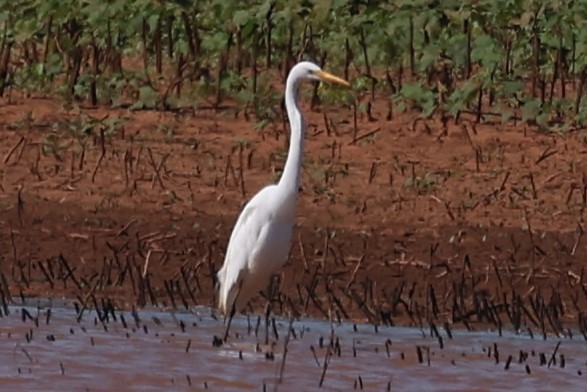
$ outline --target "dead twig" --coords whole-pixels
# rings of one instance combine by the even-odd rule
[[[17,144],[11,148],[4,158],[3,161],[4,164],[6,164],[10,159],[12,155],[16,150],[26,139],[24,136],[21,136],[21,137]]]
[[[156,165],[153,157],[152,151],[149,147],[147,150],[148,151],[149,159],[155,173],[155,177],[152,184],[152,188],[154,188],[155,179],[156,179],[162,189],[166,189],[163,183],[160,173],[160,171],[167,158],[170,154],[172,152],[168,152],[161,160],[159,164],[160,165]]]
[[[150,248],[145,258],[145,261],[142,276],[144,278],[146,277],[148,270],[148,269],[150,258],[152,251]]]
[[[101,154],[92,173],[91,182],[94,183],[97,172],[106,154],[105,143],[104,129],[100,129],[101,150]]]
[[[381,129],[382,128],[378,127],[373,130],[368,132],[365,134],[358,136],[357,136],[346,145],[351,145],[355,144],[360,140],[370,137],[378,133]]]

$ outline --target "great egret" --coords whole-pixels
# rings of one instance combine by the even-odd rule
[[[323,81],[350,87],[349,83],[342,79],[324,71],[316,64],[309,62],[300,62],[291,69],[286,82],[285,103],[290,124],[291,134],[288,155],[282,175],[278,183],[264,187],[249,201],[242,211],[234,227],[229,241],[223,266],[217,273],[219,285],[219,309],[225,316],[230,313],[229,323],[225,335],[226,340],[231,320],[235,312],[241,310],[247,303],[251,297],[267,287],[273,274],[286,263],[296,214],[296,203],[306,127],[303,116],[298,105],[298,91],[300,83],[304,80]]]

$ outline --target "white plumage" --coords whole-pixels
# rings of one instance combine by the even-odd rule
[[[276,184],[267,186],[258,192],[245,206],[237,221],[230,238],[223,266],[218,272],[219,292],[219,309],[224,314],[230,314],[232,310],[239,311],[246,305],[249,299],[267,287],[273,274],[279,270],[287,261],[296,213],[296,201],[299,184],[299,176],[302,160],[305,131],[305,123],[298,106],[297,98],[299,85],[302,80],[320,80],[348,86],[347,82],[320,69],[317,65],[310,62],[300,62],[292,68],[286,82],[285,101],[290,124],[291,134],[288,156],[280,181]]]

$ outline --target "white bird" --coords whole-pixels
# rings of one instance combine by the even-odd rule
[[[304,80],[324,81],[350,87],[348,82],[322,70],[316,64],[309,62],[300,62],[291,69],[286,82],[285,103],[290,124],[291,133],[289,151],[282,175],[278,183],[264,187],[247,203],[238,219],[230,237],[223,266],[217,273],[219,288],[219,308],[222,314],[233,316],[236,311],[242,310],[251,297],[267,287],[273,274],[283,266],[287,260],[296,214],[296,200],[298,192],[300,171],[302,162],[306,127],[303,116],[298,105],[298,91],[300,83]]]

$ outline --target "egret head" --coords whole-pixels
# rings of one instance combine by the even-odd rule
[[[291,69],[290,74],[295,79],[300,80],[307,79],[305,80],[319,81],[336,84],[347,87],[351,87],[349,83],[341,78],[340,78],[322,70],[319,66],[311,62],[304,61],[298,63]]]

